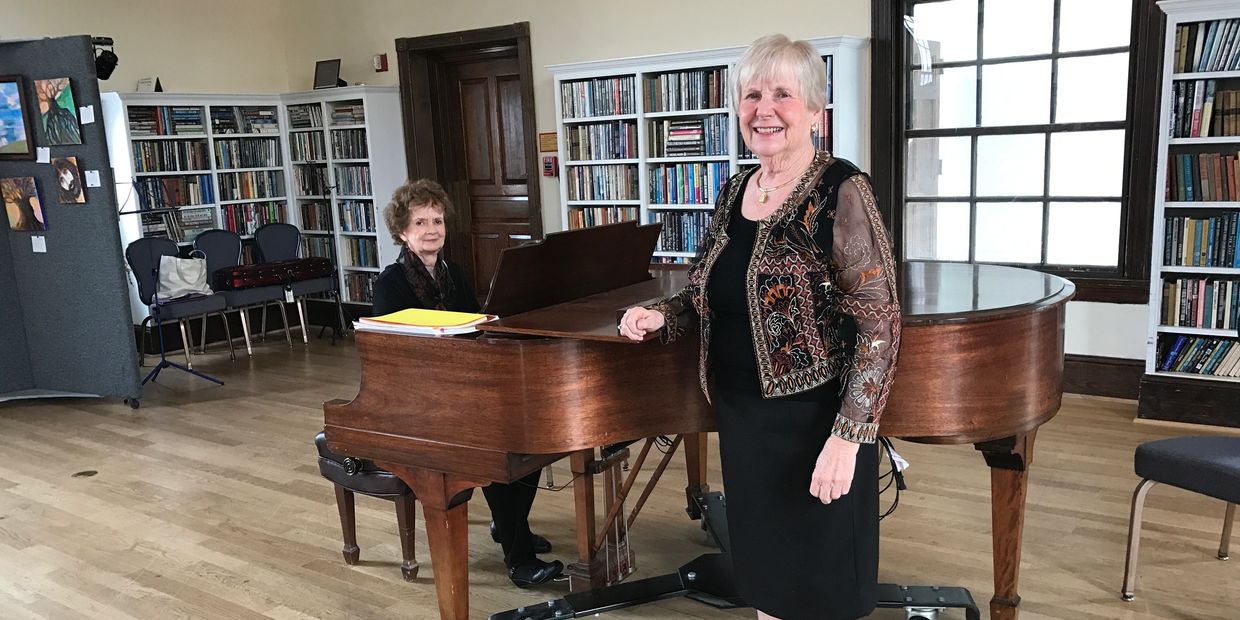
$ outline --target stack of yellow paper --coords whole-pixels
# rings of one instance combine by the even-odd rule
[[[493,315],[421,309],[407,309],[376,317],[362,317],[354,325],[360,331],[373,331],[389,333],[420,335],[449,335],[469,333],[477,330],[476,325],[498,318]]]

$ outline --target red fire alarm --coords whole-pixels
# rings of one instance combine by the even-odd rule
[[[542,157],[543,167],[542,175],[546,177],[554,177],[558,176],[558,159],[556,155],[546,155]]]
[[[384,72],[388,70],[388,61],[386,53],[374,55],[372,60],[374,69],[377,72]]]

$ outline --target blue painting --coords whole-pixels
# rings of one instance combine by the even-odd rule
[[[0,76],[0,159],[33,159],[35,151],[31,130],[31,111],[25,95],[25,84],[20,76]]]

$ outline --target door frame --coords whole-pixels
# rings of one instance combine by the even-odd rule
[[[515,47],[521,91],[522,125],[526,151],[530,233],[533,240],[543,238],[543,221],[534,94],[534,82],[528,21],[514,24],[416,37],[398,38],[396,44],[407,168],[410,179],[429,178],[442,182],[451,196],[455,192],[443,180],[463,171],[463,162],[456,161],[453,145],[446,144],[445,135],[449,119],[442,103],[442,79],[447,63],[475,53],[481,57],[498,47]],[[450,234],[465,242],[473,215],[464,204],[456,223],[449,223]],[[467,242],[451,244],[444,250],[455,262],[469,260],[472,250]]]

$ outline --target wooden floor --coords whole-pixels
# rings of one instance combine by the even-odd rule
[[[420,516],[417,551],[423,568],[415,584],[401,581],[394,510],[390,502],[359,497],[358,522],[363,565],[347,567],[340,557],[339,523],[330,486],[318,475],[312,438],[322,424],[321,401],[355,395],[359,368],[352,341],[333,347],[323,340],[290,349],[276,339],[258,347],[254,359],[229,362],[225,354],[208,354],[195,366],[228,382],[221,388],[169,369],[146,392],[137,412],[114,400],[25,401],[0,406],[0,618],[436,618],[433,573]],[[1061,413],[1039,433],[1030,487],[1022,571],[1023,618],[1240,618],[1240,563],[1214,560],[1224,507],[1218,502],[1162,486],[1150,494],[1136,602],[1119,601],[1129,503],[1134,484],[1132,453],[1139,442],[1186,433],[1180,428],[1133,422],[1135,405],[1130,402],[1067,395]],[[883,523],[881,580],[901,583],[962,585],[983,605],[991,595],[988,476],[980,455],[969,446],[931,447],[896,442],[912,465],[898,511]],[[698,525],[683,516],[683,461],[678,461],[654,494],[632,533],[640,577],[660,574],[709,549]],[[485,536],[488,517],[479,492],[470,509],[472,617],[564,595],[565,582],[538,590],[518,590],[504,577],[499,549]],[[553,557],[567,560],[573,544],[571,491],[540,493],[532,517],[534,528],[553,542]],[[750,618],[750,610],[719,611],[688,600],[662,602],[609,615],[615,618]],[[562,463],[554,472],[557,484],[570,480]],[[886,612],[873,617],[902,618],[902,613]]]

